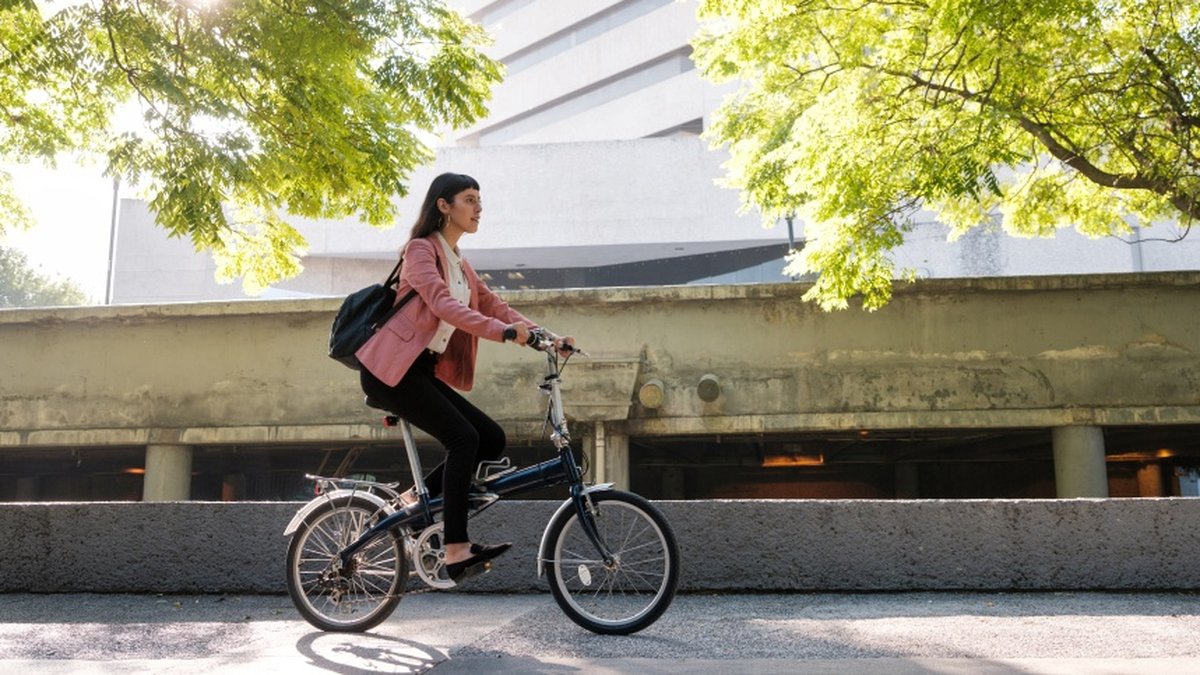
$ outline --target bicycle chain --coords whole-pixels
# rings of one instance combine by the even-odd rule
[[[417,570],[417,566],[421,564],[419,560],[420,554],[419,541],[424,534],[442,523],[438,521],[418,531],[409,530],[399,535],[403,538],[404,552],[409,558],[411,569],[408,571],[405,590],[399,594],[394,594],[390,597],[399,597],[419,595],[436,591],[447,591],[457,588],[457,584],[444,588],[433,587],[428,584]],[[494,501],[474,511],[469,515],[474,516],[491,505]],[[377,511],[375,517],[386,517],[387,513],[381,513]],[[415,578],[417,583],[412,583]],[[416,554],[410,555],[410,551]]]
[[[440,522],[423,530],[403,535],[408,539],[413,539],[412,549],[416,552],[416,556],[410,556],[410,563],[413,567],[408,573],[408,579],[406,583],[412,588],[407,588],[399,597],[422,594],[437,591],[450,591],[458,587],[457,583],[448,587],[442,588],[429,585],[417,570],[417,566],[421,564],[419,560],[420,550],[417,543],[428,530],[438,526]],[[409,548],[407,541],[405,547],[407,555]],[[415,578],[416,584],[412,583]]]
[[[412,566],[407,583],[411,585],[414,577],[418,580],[415,590],[405,590],[404,595],[417,595],[435,591],[443,591],[452,590],[458,587],[457,583],[444,587],[438,587],[429,584],[418,570],[421,563],[420,559],[422,554],[420,542],[425,536],[436,534],[430,531],[443,526],[442,521],[437,521],[419,530],[409,530],[402,535],[405,539],[405,553],[412,551],[413,555],[409,555],[409,561]],[[498,501],[498,497],[494,497],[469,512],[469,517],[473,518]]]

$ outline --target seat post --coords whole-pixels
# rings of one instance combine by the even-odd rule
[[[384,420],[384,425],[389,427],[400,426],[407,456],[414,481],[414,485],[418,493],[425,497],[429,495],[423,476],[423,470],[412,433],[411,426],[407,420],[392,411],[382,402],[369,396],[364,397],[364,402],[367,406],[388,412]]]
[[[414,485],[418,493],[424,497],[428,497],[428,491],[423,476],[423,471],[415,442],[412,435],[411,426],[406,419],[401,418],[399,422],[411,470],[413,475]]]

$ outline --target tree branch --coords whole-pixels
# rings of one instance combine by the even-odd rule
[[[114,63],[124,74],[129,85],[137,94],[140,99],[146,103],[163,122],[169,130],[173,131],[183,136],[191,135],[189,131],[179,127],[156,106],[154,101],[141,90],[137,69],[122,62],[120,51],[112,26],[111,21],[106,21],[105,27]],[[104,0],[103,5],[106,11],[111,11],[112,0]],[[140,13],[140,7],[135,4]]]
[[[1166,96],[1168,104],[1178,117],[1179,123],[1189,128],[1200,128],[1200,116],[1188,114],[1186,99],[1166,65],[1150,47],[1142,47],[1140,50],[1159,71],[1159,80],[1166,89]]]
[[[1002,106],[978,93],[933,82],[916,74],[887,69],[881,69],[885,74],[910,80],[921,86],[938,91],[955,95],[994,109],[1016,121],[1020,127],[1037,139],[1053,156],[1096,184],[1116,189],[1144,189],[1167,198],[1172,205],[1191,219],[1200,220],[1200,201],[1194,196],[1178,192],[1176,186],[1166,181],[1139,173],[1127,174],[1117,174],[1105,171],[1059,141],[1048,126],[1038,122],[1016,111]]]
[[[1032,135],[1049,151],[1052,156],[1068,165],[1093,182],[1102,186],[1118,189],[1146,189],[1164,194],[1165,186],[1157,184],[1152,180],[1138,174],[1115,174],[1104,171],[1058,141],[1046,126],[1021,115],[1011,115],[1023,129]]]

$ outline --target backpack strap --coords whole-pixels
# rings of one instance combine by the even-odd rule
[[[398,283],[399,279],[399,274],[403,261],[402,255],[385,281],[383,285],[386,288]]]
[[[376,330],[385,324],[413,298],[417,293],[415,289],[411,289],[400,301],[396,303],[374,322],[372,328]],[[399,278],[399,274],[403,260],[402,256],[382,286],[387,289],[398,284]]]

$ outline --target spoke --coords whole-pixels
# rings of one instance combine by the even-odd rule
[[[356,622],[383,606],[390,596],[390,590],[395,587],[400,559],[395,540],[382,533],[380,537],[362,547],[355,559],[356,571],[350,578],[330,578],[331,562],[337,560],[339,553],[366,531],[372,519],[372,514],[362,508],[344,507],[327,512],[314,523],[301,544],[295,572],[300,590],[311,610],[334,622]]]
[[[574,563],[590,563],[595,564],[601,562],[599,559],[585,557],[582,553],[577,552],[573,549],[568,549],[564,546],[560,557],[560,561],[564,561],[569,560]],[[590,548],[590,541],[586,543]]]
[[[379,550],[369,557],[364,552],[364,564],[368,566],[381,567],[390,565],[394,567],[398,555],[390,544],[385,544],[379,547]]]
[[[656,568],[651,570],[645,571],[634,568],[629,568],[622,566],[619,573],[630,579],[636,578],[652,585],[657,585],[657,582],[651,580],[660,580],[667,576]]]
[[[603,543],[615,558],[613,570],[605,564],[579,518],[573,517],[562,533],[558,542],[555,562],[558,582],[572,604],[583,614],[598,622],[609,624],[620,624],[635,620],[656,608],[670,575],[669,539],[652,517],[636,505],[617,500],[599,500],[596,505],[595,517],[596,531]]]
[[[327,556],[331,556],[337,553],[341,549],[336,544],[331,535],[327,532],[328,527],[323,523],[312,530],[312,532],[306,543],[306,549],[311,542],[313,548],[319,552]]]
[[[374,578],[361,575],[356,575],[352,583],[357,587],[359,595],[370,597],[374,597],[375,594],[386,593],[386,589],[380,588],[375,582]]]
[[[369,584],[379,592],[385,594],[389,591],[391,584],[395,577],[391,572],[377,572],[373,573],[363,573],[357,576],[361,579],[364,586]]]
[[[649,579],[654,578],[661,580],[665,576],[660,574],[650,575],[643,574],[633,570],[623,568],[618,572],[621,576],[630,582],[630,586],[637,588],[639,580],[641,582],[651,590],[656,590],[660,584]]]
[[[629,548],[622,548],[618,550],[622,554],[626,554],[632,552],[651,546],[661,546],[661,542],[657,539]]]
[[[650,529],[648,526],[643,527],[637,532],[634,531],[638,526],[642,519],[634,517],[630,519],[628,524],[623,527],[615,528],[615,531],[626,530],[626,532],[621,544],[622,550],[628,543],[631,540]]]
[[[576,565],[583,564],[591,566],[594,565],[603,565],[603,560],[598,559],[576,558],[560,558],[558,562],[561,564],[565,564]]]
[[[386,590],[378,588],[373,579],[360,574],[356,574],[353,582],[358,590],[356,596],[363,598],[363,602],[378,602],[377,596],[386,594]]]

